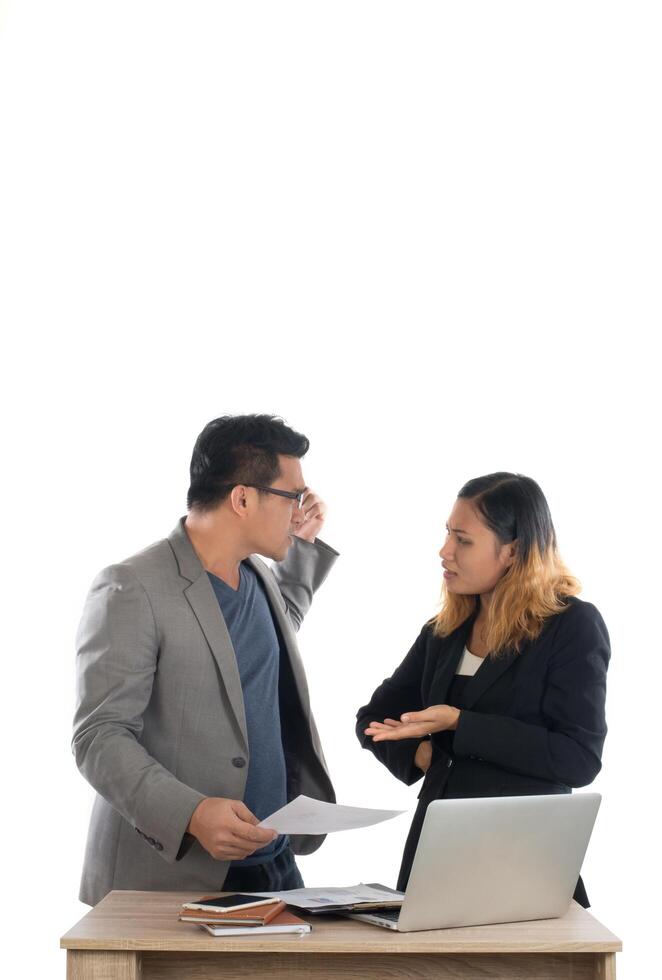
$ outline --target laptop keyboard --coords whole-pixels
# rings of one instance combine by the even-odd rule
[[[358,910],[353,914],[366,915],[371,915],[390,920],[396,923],[399,919],[401,909],[399,908],[365,910],[365,911]]]

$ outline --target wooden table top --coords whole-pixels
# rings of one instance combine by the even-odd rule
[[[328,916],[309,916],[305,919],[312,924],[313,932],[304,935],[284,934],[226,937],[213,937],[196,924],[180,922],[177,917],[182,903],[200,898],[199,893],[177,892],[112,891],[61,938],[61,949],[216,952],[394,953],[583,952],[616,952],[622,949],[620,940],[574,901],[563,918],[407,933],[399,933],[356,921]]]

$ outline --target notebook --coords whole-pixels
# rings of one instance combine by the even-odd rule
[[[223,926],[206,922],[198,924],[215,937],[224,937],[231,936],[297,933],[302,934],[311,933],[311,926],[307,923],[289,911],[283,911],[268,924],[264,926]]]

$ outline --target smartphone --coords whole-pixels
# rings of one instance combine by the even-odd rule
[[[185,903],[182,908],[196,910],[225,912],[240,908],[249,908],[271,904],[279,900],[275,898],[251,894],[236,893],[215,897],[204,897],[194,902]]]

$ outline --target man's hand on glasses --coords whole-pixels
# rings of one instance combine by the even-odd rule
[[[290,530],[292,534],[306,541],[313,542],[323,526],[327,510],[326,503],[308,487],[304,495],[301,509],[294,510]]]

